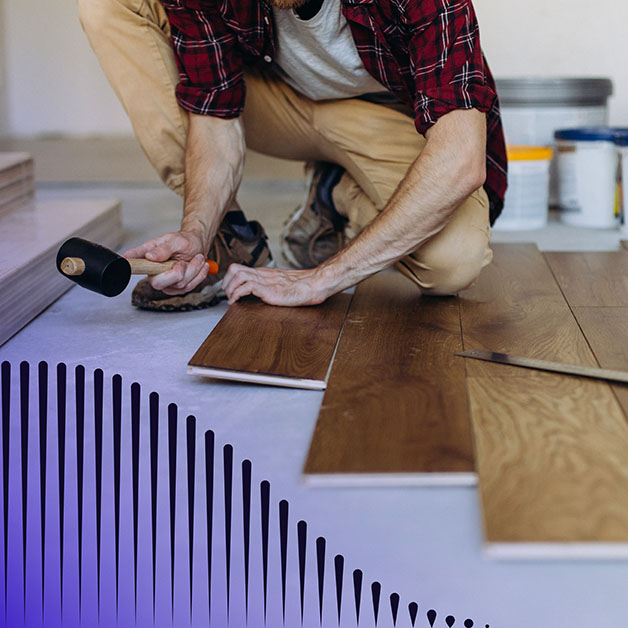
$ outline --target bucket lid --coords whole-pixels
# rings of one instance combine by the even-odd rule
[[[628,129],[624,128],[602,127],[584,127],[582,128],[560,129],[555,132],[555,139],[567,141],[589,142],[602,141],[617,142],[618,138],[628,137]]]
[[[507,155],[509,161],[534,161],[551,160],[553,156],[553,151],[551,148],[538,146],[518,146],[515,145],[507,147]]]
[[[608,78],[546,78],[525,77],[521,78],[504,78],[496,80],[497,88],[502,105],[521,106],[537,106],[541,105],[562,106],[595,106],[606,105],[608,97],[613,94],[613,81]]]

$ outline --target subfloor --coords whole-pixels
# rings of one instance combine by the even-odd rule
[[[323,393],[200,380],[186,374],[187,362],[226,310],[225,304],[204,311],[172,315],[136,311],[129,306],[130,288],[118,298],[107,299],[75,287],[0,349],[0,360],[10,360],[16,370],[19,361],[66,363],[69,371],[81,363],[89,374],[101,368],[107,379],[119,372],[126,387],[139,381],[144,395],[156,390],[164,403],[177,403],[181,416],[195,415],[200,432],[214,430],[217,449],[228,443],[233,445],[235,465],[246,459],[252,461],[254,487],[266,478],[271,484],[273,510],[281,498],[290,501],[290,525],[307,520],[311,546],[316,536],[326,537],[328,555],[343,554],[347,582],[357,567],[364,573],[364,598],[370,598],[369,585],[376,580],[382,584],[382,609],[378,626],[392,626],[389,595],[398,592],[401,602],[396,626],[411,626],[407,605],[415,600],[420,608],[416,626],[427,626],[426,609],[438,610],[437,626],[445,626],[444,617],[451,614],[462,627],[465,618],[473,618],[477,627],[542,628],[626,625],[628,562],[490,561],[482,554],[482,522],[475,488],[308,488],[302,483],[301,472]],[[137,148],[131,140],[78,142],[46,140],[38,142],[0,142],[0,150],[30,150],[36,157],[39,198],[121,198],[127,234],[126,247],[177,228],[182,202],[156,181]],[[269,233],[272,250],[278,254],[278,235],[283,222],[302,198],[303,188],[296,165],[251,158],[240,198],[248,217],[260,219]],[[567,228],[554,221],[542,232],[495,234],[494,240],[536,242],[542,250],[617,250],[620,233]],[[297,554],[289,555],[287,625],[299,625]],[[311,584],[305,626],[320,625]],[[325,608],[324,625],[338,625],[333,604]],[[272,607],[268,625],[281,625],[281,608]],[[176,625],[186,625],[185,599],[179,604]],[[373,626],[372,612],[365,607],[359,625]],[[273,563],[270,578],[276,581],[279,565]],[[230,625],[244,625],[239,611]],[[157,625],[169,625],[169,618],[157,617]],[[241,523],[234,525],[234,538],[241,535]],[[356,625],[349,613],[342,625]],[[350,590],[345,590],[347,604],[352,605]]]

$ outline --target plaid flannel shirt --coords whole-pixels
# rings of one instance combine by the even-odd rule
[[[485,187],[491,203],[491,223],[500,213],[507,184],[507,158],[495,84],[480,47],[478,26],[471,0],[340,0],[360,57],[367,71],[415,112],[415,126],[422,135],[444,115],[453,110],[474,108],[487,114],[487,178]],[[180,73],[180,81],[176,93],[181,107],[194,113],[229,118],[240,116],[245,100],[244,65],[272,64],[275,52],[275,38],[272,10],[268,0],[161,0],[170,20],[173,45]]]

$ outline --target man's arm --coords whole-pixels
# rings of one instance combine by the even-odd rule
[[[226,211],[235,200],[235,195],[241,181],[245,150],[243,126],[240,119],[223,119],[211,116],[191,114],[186,149],[186,178],[184,211],[181,228],[178,232],[166,234],[125,252],[125,256],[131,258],[145,258],[152,261],[180,260],[172,269],[150,278],[151,286],[170,295],[182,294],[193,289],[206,278],[208,270],[205,257]]]
[[[486,177],[486,115],[476,110],[455,110],[441,117],[427,133],[427,142],[423,151],[411,167],[386,207],[371,224],[342,251],[315,269],[303,271],[290,271],[271,269],[251,269],[233,264],[222,283],[231,304],[247,294],[254,294],[269,304],[290,306],[319,304],[330,296],[358,283],[367,277],[393,264],[417,248],[446,225],[453,213],[472,193],[483,185]]]

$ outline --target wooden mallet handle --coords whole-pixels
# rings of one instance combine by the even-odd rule
[[[156,275],[171,269],[175,265],[176,261],[172,260],[164,262],[154,262],[144,259],[128,259],[132,274],[139,275],[143,274],[148,275]],[[70,257],[65,257],[61,263],[61,269],[64,274],[68,276],[78,276],[85,272],[85,263],[82,258]],[[218,271],[218,264],[212,260],[207,260],[209,267],[209,274],[216,274]]]

